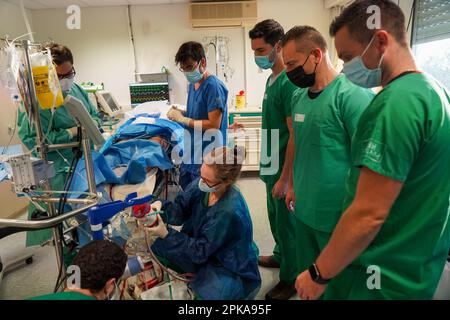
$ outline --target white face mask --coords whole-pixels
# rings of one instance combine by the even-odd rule
[[[219,188],[219,184],[213,187],[208,186],[208,184],[201,178],[200,178],[198,186],[201,191],[207,193],[212,193],[217,192],[218,188]]]
[[[72,87],[74,82],[74,78],[65,78],[60,80],[60,86],[63,93],[69,93]]]
[[[384,57],[384,53],[382,56],[379,63],[378,68],[372,70],[367,68],[364,63],[362,58],[367,52],[375,39],[375,34],[374,36],[364,51],[361,56],[356,57],[350,61],[344,64],[343,72],[347,77],[351,81],[355,84],[362,87],[367,88],[372,88],[376,87],[381,86],[382,80],[382,72],[381,65]]]
[[[189,83],[194,84],[202,80],[204,73],[201,73],[200,70],[200,65],[196,70],[189,72],[184,72],[184,74]]]

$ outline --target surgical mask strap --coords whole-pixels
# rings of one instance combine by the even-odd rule
[[[117,292],[117,290],[119,290],[116,279],[114,282],[114,288],[113,292],[109,295],[107,297],[108,300],[116,300],[114,299],[113,299],[115,295]]]
[[[276,45],[278,44],[275,44],[275,45],[271,51],[268,56],[267,56],[270,62],[275,62],[276,58],[276,57],[275,55],[273,61],[270,60],[271,56],[275,53],[273,52],[276,52]]]
[[[378,67],[379,68],[381,68],[381,65],[384,59],[384,54],[382,54]]]
[[[375,33],[368,45],[364,51],[361,56],[362,57],[366,54],[373,42],[374,42],[376,34]]]
[[[376,34],[375,33],[367,46],[366,50],[364,50],[363,54],[362,52],[361,58],[361,60],[363,56],[364,57],[367,52],[372,44],[375,40],[375,38]],[[383,63],[384,57],[384,52],[381,56],[380,63],[378,63],[378,69],[381,68],[381,64]]]
[[[203,75],[205,73],[200,71],[201,64],[201,60],[197,62],[198,65],[196,70],[201,74]]]
[[[218,187],[221,183],[222,182],[219,182],[216,184],[212,186],[209,186],[207,182],[202,178],[201,178],[204,183],[210,188],[213,188],[214,189]]]
[[[361,60],[367,52],[374,41],[376,36],[376,34],[374,34],[374,35],[366,48],[360,57],[361,57]],[[378,69],[381,68],[381,65],[384,59],[384,54],[382,54],[382,56],[378,65]]]
[[[311,52],[310,55],[308,55],[307,59],[305,61],[302,65],[301,67],[303,67],[304,69],[304,67],[308,61],[311,55]]]
[[[301,66],[303,69],[304,71],[304,66],[305,66],[309,59],[312,54],[312,51],[309,56],[307,58],[302,66]],[[318,63],[315,63],[315,68],[312,74],[313,74],[315,73],[317,69]]]

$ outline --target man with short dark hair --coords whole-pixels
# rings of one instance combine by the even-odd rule
[[[266,294],[266,299],[287,300],[295,294],[295,289],[294,285],[296,276],[299,271],[296,266],[294,232],[293,227],[294,219],[284,204],[290,175],[292,168],[292,156],[294,149],[292,132],[291,103],[293,93],[297,88],[291,83],[287,77],[279,43],[284,34],[284,28],[275,20],[269,19],[258,23],[249,33],[256,64],[262,69],[271,69],[272,73],[267,81],[262,108],[262,129],[267,131],[262,133],[262,142],[261,159],[271,159],[270,163],[261,162],[260,176],[266,185],[267,208],[271,230],[275,241],[275,245],[272,256],[259,256],[259,266],[274,268],[280,267],[279,276],[280,280],[278,284]],[[272,134],[276,129],[279,134],[279,141],[272,147]],[[277,164],[275,158],[279,156]]]
[[[345,62],[344,71],[350,80],[363,87],[383,86],[383,90],[379,93],[361,117],[352,145],[352,165],[346,188],[345,210],[328,244],[311,268],[300,275],[296,284],[299,296],[304,299],[315,299],[325,293],[325,299],[432,299],[446,262],[450,239],[450,169],[450,96],[448,90],[430,76],[418,71],[411,51],[406,42],[405,18],[400,8],[390,0],[359,0],[350,5],[332,24],[330,29],[340,58]],[[368,28],[367,21],[372,20],[370,6],[377,6],[381,14],[380,29]]]
[[[296,90],[292,103],[292,114],[295,142],[295,155],[293,171],[290,181],[290,186],[286,201],[287,206],[293,205],[295,216],[295,238],[298,272],[303,271],[313,263],[327,243],[340,217],[345,193],[345,182],[350,165],[351,143],[359,118],[369,104],[374,94],[369,90],[358,87],[333,68],[329,56],[326,41],[319,31],[309,26],[296,26],[287,32],[282,42],[284,61],[287,67],[287,76],[297,86],[306,90]]]
[[[228,96],[228,91],[223,82],[206,70],[206,57],[204,48],[200,43],[191,41],[183,44],[179,49],[176,55],[175,60],[176,64],[180,66],[180,71],[182,71],[189,83],[189,89],[187,105],[187,110],[184,112],[174,107],[168,112],[168,118],[181,124],[186,128],[185,143],[185,156],[180,171],[180,185],[185,190],[189,184],[200,176],[200,169],[205,150],[226,145],[227,140],[228,116],[228,108],[227,104]],[[208,131],[206,135],[204,131]]]
[[[127,260],[127,256],[123,250],[118,245],[107,240],[96,240],[81,248],[79,252],[73,261],[73,266],[79,267],[81,278],[80,288],[66,288],[64,292],[56,293],[33,298],[32,300],[104,300],[108,299],[112,296],[118,285],[118,281],[122,276],[126,267]]]

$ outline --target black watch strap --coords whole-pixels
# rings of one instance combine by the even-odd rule
[[[314,262],[314,264],[310,266],[308,270],[313,281],[321,285],[325,285],[329,283],[331,279],[326,279],[322,278],[319,270],[317,267],[317,266]]]

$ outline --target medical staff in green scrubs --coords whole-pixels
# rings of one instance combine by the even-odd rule
[[[284,60],[287,66],[288,78],[299,87],[306,89],[297,91],[294,95],[292,103],[292,114],[295,142],[295,156],[292,180],[295,199],[289,195],[287,201],[295,202],[297,263],[301,271],[307,269],[315,260],[327,243],[340,217],[345,193],[345,182],[350,166],[350,145],[360,116],[369,104],[374,95],[372,91],[356,86],[343,75],[338,73],[331,65],[326,42],[322,35],[314,28],[307,26],[297,26],[288,31],[282,42]]]
[[[87,94],[78,84],[74,83],[75,71],[73,64],[73,57],[71,52],[67,47],[57,44],[53,44],[50,48],[53,60],[56,65],[56,69],[63,93],[63,96],[71,95],[82,101],[91,116],[100,126],[101,122],[98,116],[96,109],[90,101]],[[77,140],[77,124],[63,106],[56,109],[52,117],[52,110],[40,110],[41,121],[43,133],[47,138],[47,142],[51,144],[59,144],[73,142]],[[53,161],[56,174],[51,183],[53,190],[62,191],[69,167],[73,157],[73,151],[69,149],[50,152],[48,156],[49,161]],[[19,130],[18,134],[22,142],[29,150],[33,150],[36,145],[36,137],[35,126],[30,126],[27,114],[23,108],[19,108],[18,122]],[[31,231],[27,233],[27,246],[39,245],[51,238],[51,229],[36,231]],[[33,204],[29,204],[29,219],[36,208]]]
[[[291,103],[293,92],[297,89],[288,79],[286,74],[279,43],[284,34],[283,27],[277,22],[273,20],[266,20],[257,24],[249,33],[253,50],[255,55],[255,61],[260,69],[272,69],[272,73],[267,81],[262,108],[262,140],[260,168],[260,176],[266,186],[267,208],[271,230],[276,244],[272,256],[259,256],[259,262],[260,266],[272,268],[280,267],[280,282],[266,294],[266,299],[288,300],[295,293],[294,281],[298,272],[295,261],[295,244],[293,224],[295,219],[290,213],[285,205],[285,198],[288,187],[289,177],[292,170],[292,156],[294,148],[292,135]]]
[[[363,114],[358,125],[352,145],[352,167],[346,189],[345,211],[334,232],[330,241],[310,270],[301,274],[296,284],[299,296],[304,299],[315,299],[323,295],[327,299],[432,299],[445,265],[450,243],[450,96],[448,90],[430,76],[418,71],[411,51],[406,40],[405,19],[401,10],[395,3],[385,0],[362,0],[348,7],[333,23],[330,29],[339,55],[345,62],[344,71],[351,81],[363,87],[383,86],[382,90]],[[378,5],[384,18],[380,29],[372,30],[357,27],[367,20],[365,13],[371,5]]]
[[[73,261],[73,266],[78,267],[79,273],[76,271],[70,275],[67,281],[68,285],[64,292],[60,292],[31,298],[30,300],[104,300],[116,298],[118,294],[118,283],[124,273],[127,263],[128,257],[122,248],[116,244],[107,240],[95,240],[81,248],[79,252]],[[76,283],[77,275],[79,283]]]

